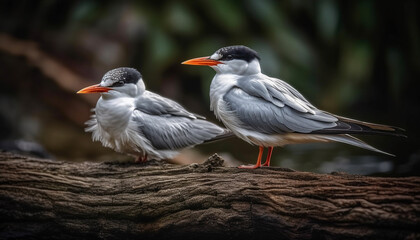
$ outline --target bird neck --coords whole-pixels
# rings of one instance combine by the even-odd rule
[[[258,74],[261,73],[261,69],[259,61],[257,59],[253,59],[248,65],[248,67],[241,75],[245,76],[250,75]]]
[[[221,74],[217,73],[214,77],[211,83],[210,88],[210,109],[215,111],[218,109],[218,105],[219,101],[226,93],[228,91],[237,84],[237,80],[242,77],[240,75],[230,74]]]

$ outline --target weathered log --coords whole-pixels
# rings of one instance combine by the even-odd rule
[[[0,239],[28,238],[37,239],[75,239],[98,238],[113,239],[302,239],[420,239],[420,177],[391,178],[358,176],[338,173],[332,174],[318,174],[279,168],[266,168],[251,170],[222,167],[222,161],[216,154],[203,164],[179,166],[153,161],[145,165],[130,163],[76,163],[29,158],[0,152]]]

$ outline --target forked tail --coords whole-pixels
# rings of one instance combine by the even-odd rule
[[[374,147],[368,144],[357,138],[347,134],[342,134],[340,135],[321,135],[320,137],[327,140],[344,143],[347,144],[362,148],[380,153],[395,157],[395,155],[385,152]]]

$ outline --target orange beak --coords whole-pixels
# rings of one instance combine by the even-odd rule
[[[217,65],[222,63],[222,62],[215,60],[210,59],[208,55],[207,57],[201,57],[192,59],[182,62],[182,64],[191,65],[198,65],[213,66]]]
[[[98,84],[95,85],[89,86],[78,91],[77,93],[79,94],[92,93],[96,93],[107,92],[113,88],[105,87],[103,87]]]

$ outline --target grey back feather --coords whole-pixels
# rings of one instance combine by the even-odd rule
[[[312,105],[295,89],[286,83],[280,80],[267,77],[261,81],[249,78],[238,79],[238,85],[226,93],[223,99],[227,104],[228,110],[233,112],[239,120],[243,123],[242,127],[251,130],[256,130],[266,134],[276,134],[288,132],[309,133],[317,130],[334,127],[338,119],[332,115],[319,110]]]
[[[204,119],[204,117],[198,115],[190,112],[183,108],[181,105],[174,101],[149,91],[145,91],[141,96],[137,98],[136,103],[136,109],[141,110],[142,112],[154,115],[158,115],[169,114],[177,116],[182,116],[194,119],[199,118]]]

